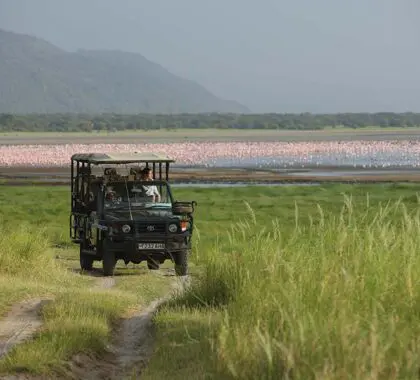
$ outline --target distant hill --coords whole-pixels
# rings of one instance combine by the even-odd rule
[[[192,81],[178,77],[157,64],[148,60],[139,54],[116,51],[87,51],[67,52],[39,38],[0,30],[0,113],[101,113],[105,112],[126,113],[186,113],[219,112],[245,113],[250,110],[237,102],[220,99],[202,86]]]

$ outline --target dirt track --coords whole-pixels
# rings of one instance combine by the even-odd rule
[[[65,366],[64,372],[54,378],[59,379],[65,379],[80,380],[88,378],[94,380],[113,380],[122,379],[134,375],[138,377],[147,364],[153,352],[154,338],[153,324],[152,319],[159,306],[177,292],[183,291],[184,287],[187,283],[185,279],[174,277],[172,291],[164,297],[154,300],[145,308],[139,305],[121,319],[120,323],[114,331],[112,339],[105,355],[100,358],[94,357],[84,354],[75,355]],[[12,347],[33,337],[42,327],[43,323],[40,312],[44,303],[52,300],[45,300],[36,298],[15,304],[5,318],[0,321],[0,357],[7,354]],[[96,278],[91,291],[105,291],[111,289],[115,284],[115,279],[111,277],[101,277],[96,271],[89,274]],[[32,376],[24,373],[15,375],[7,375],[0,378],[4,380],[36,380],[46,378],[42,376]]]
[[[52,302],[52,299],[32,298],[34,299],[25,300],[14,305],[13,305],[8,313],[0,322],[0,358],[6,356],[11,349],[17,345],[29,339],[31,339],[42,326],[43,322],[41,316],[42,307],[48,302]]]
[[[88,378],[94,380],[117,380],[132,376],[139,377],[146,366],[153,352],[154,344],[154,332],[152,319],[159,306],[164,302],[173,296],[176,292],[182,292],[187,283],[185,279],[177,278],[173,282],[172,287],[172,291],[164,297],[154,300],[145,308],[140,305],[135,308],[127,315],[123,317],[118,327],[114,332],[112,341],[107,350],[107,354],[99,358],[94,358],[87,355],[77,355],[67,364],[66,376],[70,379],[76,380]],[[96,285],[103,289],[109,289],[113,283],[112,278],[99,278]]]

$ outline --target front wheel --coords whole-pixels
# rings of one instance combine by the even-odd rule
[[[183,251],[178,252],[174,254],[175,268],[175,272],[177,276],[184,276],[188,275],[188,257],[189,253],[188,249]]]
[[[93,267],[93,265],[94,259],[92,255],[89,255],[82,252],[83,246],[84,245],[80,244],[80,266],[82,270],[91,271]]]
[[[115,252],[113,252],[108,249],[107,248],[106,244],[104,244],[103,255],[102,262],[103,268],[103,272],[104,276],[113,276],[116,264],[116,259]]]

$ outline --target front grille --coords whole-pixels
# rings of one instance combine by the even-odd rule
[[[157,223],[149,222],[139,222],[137,223],[136,224],[136,232],[141,233],[165,233],[166,229],[166,224],[161,222],[155,222]]]

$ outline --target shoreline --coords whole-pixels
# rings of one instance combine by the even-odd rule
[[[420,169],[414,168],[372,168],[336,167],[296,168],[283,168],[279,169],[271,168],[258,169],[254,168],[206,168],[190,167],[186,168],[174,167],[170,172],[169,182],[173,184],[262,184],[290,184],[325,183],[376,183],[405,182],[420,183]],[[57,186],[70,184],[70,167],[0,167],[0,185],[52,185]]]

